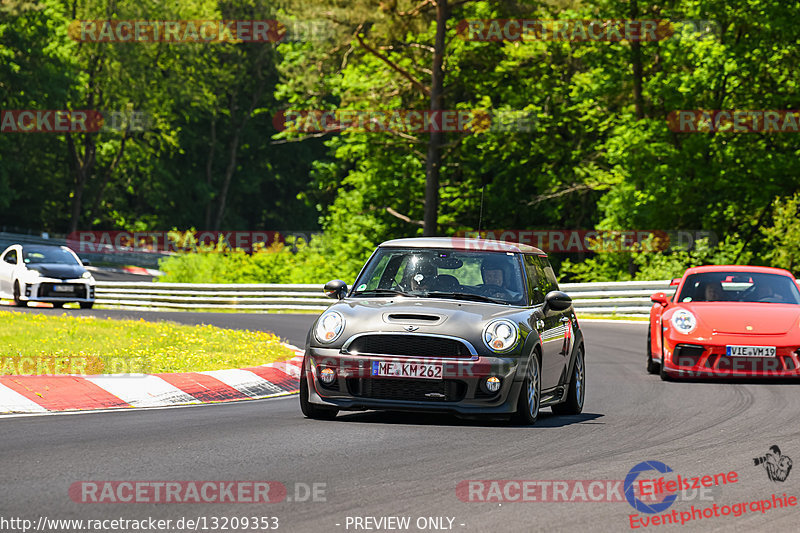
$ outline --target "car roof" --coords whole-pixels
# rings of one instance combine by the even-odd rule
[[[418,237],[416,238],[405,238],[390,240],[382,243],[379,247],[384,248],[390,247],[427,248],[440,248],[473,251],[506,252],[535,254],[546,257],[544,251],[529,245],[518,243],[494,240],[457,237]]]
[[[692,274],[712,272],[745,272],[754,273],[775,274],[787,276],[794,278],[793,274],[787,270],[773,267],[742,265],[703,265],[705,266],[693,267],[686,270],[684,277]]]

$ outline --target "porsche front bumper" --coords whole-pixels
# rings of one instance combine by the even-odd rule
[[[746,338],[715,335],[711,342],[690,340],[672,341],[665,339],[664,370],[668,375],[681,377],[776,378],[800,378],[800,345],[788,342],[784,336],[760,336],[756,338]],[[735,357],[727,355],[728,345],[747,345],[775,347],[775,357]]]

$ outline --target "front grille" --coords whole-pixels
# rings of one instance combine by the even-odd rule
[[[80,284],[65,284],[41,283],[38,289],[38,297],[45,297],[75,298],[86,299],[86,285]],[[58,292],[54,291],[54,285],[65,286],[69,286],[74,290],[71,292]]]
[[[391,378],[347,378],[347,384],[349,393],[354,396],[367,398],[406,401],[423,401],[442,402],[459,401],[463,399],[466,392],[466,383],[456,380],[395,379]]]
[[[357,338],[348,346],[348,352],[353,353],[378,354],[387,355],[417,357],[472,357],[469,349],[463,342],[453,339],[439,337],[408,334],[389,334],[387,335],[365,335]]]

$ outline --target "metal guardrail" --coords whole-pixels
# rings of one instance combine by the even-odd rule
[[[323,294],[322,284],[198,284],[119,282],[97,282],[96,301],[99,305],[131,309],[190,310],[194,309],[266,311],[273,310],[296,310],[323,311],[333,302]],[[669,280],[657,281],[580,283],[568,283],[561,285],[561,289],[571,296],[576,310],[583,314],[609,315],[614,314],[647,315],[651,306],[650,295],[660,291],[670,294],[674,291]]]

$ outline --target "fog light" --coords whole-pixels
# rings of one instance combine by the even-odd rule
[[[501,382],[499,378],[495,377],[489,377],[486,381],[486,387],[489,392],[497,392],[500,388]]]
[[[330,368],[325,368],[320,371],[320,380],[325,384],[332,384],[335,379],[335,371]]]

